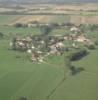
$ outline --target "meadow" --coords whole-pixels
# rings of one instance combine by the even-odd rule
[[[27,54],[23,52],[14,51],[9,49],[9,45],[10,41],[15,34],[17,33],[21,35],[26,35],[31,33],[34,34],[40,34],[40,30],[36,28],[17,28],[9,26],[0,25],[0,32],[4,33],[5,37],[2,39],[0,39],[0,100],[20,100],[21,97],[27,97],[27,100],[98,100],[98,94],[97,96],[98,90],[98,48],[97,46],[95,50],[90,51],[90,54],[82,59],[73,63],[74,66],[78,67],[82,67],[86,70],[73,76],[69,75],[70,76],[66,76],[66,80],[62,81],[64,77],[64,70],[67,70],[65,65],[64,67],[64,60],[63,56],[50,56],[46,59],[44,60],[47,62],[39,63],[32,63],[29,59]],[[12,23],[12,20],[10,21],[8,17],[0,16],[0,23]],[[58,30],[54,30],[51,34],[64,34],[66,33],[66,29],[56,29]],[[88,34],[94,37],[98,38],[98,30],[96,30],[93,35],[93,33],[92,32],[88,32]],[[14,17],[10,15],[10,19],[17,19],[15,15]],[[54,90],[55,90],[52,94],[50,92]],[[49,97],[50,93],[52,95]]]

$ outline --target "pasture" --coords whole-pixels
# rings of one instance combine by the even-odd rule
[[[32,63],[29,59],[27,54],[23,52],[13,51],[9,49],[9,43],[12,37],[17,33],[21,35],[25,35],[29,33],[36,34],[40,34],[40,30],[36,28],[17,28],[9,26],[3,26],[6,22],[9,23],[9,24],[15,22],[11,20],[15,20],[19,17],[20,19],[20,16],[9,16],[11,18],[5,17],[0,15],[0,23],[2,24],[0,27],[0,32],[4,33],[5,37],[2,39],[0,39],[0,100],[20,100],[20,98],[24,96],[27,97],[27,100],[98,100],[98,94],[97,96],[98,90],[98,47],[94,50],[87,56],[80,60],[73,63],[74,66],[78,67],[82,67],[86,70],[73,76],[68,75],[68,77],[66,74],[66,80],[62,81],[64,77],[64,70],[67,70],[65,65],[64,67],[64,61],[63,56],[50,56],[42,63]],[[64,34],[66,33],[66,29],[59,29],[55,30],[50,34]],[[94,37],[98,37],[97,32],[98,34],[98,31],[95,31],[94,34],[89,32],[88,34]],[[52,94],[50,92],[54,90],[55,90]]]

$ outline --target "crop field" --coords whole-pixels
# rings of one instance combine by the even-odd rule
[[[4,15],[0,15],[0,25],[6,25],[12,23],[16,20],[20,18],[20,16],[16,15],[6,15],[8,16]]]
[[[66,18],[68,21],[69,17],[59,16],[58,17],[52,16],[44,16],[44,15],[40,17],[36,15],[32,17],[31,15],[27,16],[23,15],[0,15],[0,32],[4,33],[4,37],[2,40],[0,37],[0,100],[20,100],[21,97],[27,97],[27,100],[98,100],[98,48],[97,46],[95,50],[90,51],[90,54],[85,57],[79,61],[73,62],[73,65],[77,67],[82,67],[85,69],[84,71],[72,76],[66,74],[66,78],[67,79],[63,80],[64,76],[64,71],[65,69],[67,74],[67,70],[64,64],[64,57],[62,56],[50,56],[45,59],[45,62],[41,63],[34,63],[29,60],[28,55],[24,52],[14,51],[9,49],[9,45],[10,41],[15,34],[25,35],[30,34],[40,34],[40,30],[37,28],[17,28],[10,26],[4,26],[5,24],[9,25],[17,22],[21,22],[26,23],[32,20],[39,20],[42,22],[63,22]],[[61,29],[57,29],[53,30],[50,34],[65,34],[69,31],[63,28]],[[89,32],[88,31],[88,35],[92,36],[97,39],[98,37],[98,30],[97,30],[93,32],[95,33]]]
[[[59,23],[63,23],[65,20],[66,22],[70,21],[70,17],[69,16],[59,15],[60,16],[52,15],[0,15],[0,25],[12,25],[16,23],[22,23],[26,24],[30,22],[37,21],[41,23],[53,23],[54,21],[54,23],[58,22]]]
[[[85,24],[97,24],[98,20],[98,16],[96,13],[95,15],[89,14],[84,14],[86,13],[82,14],[82,13],[79,15],[5,15],[7,14],[3,15],[1,13],[0,18],[0,26],[3,25],[12,25],[18,23],[20,23],[27,24],[31,22],[38,21],[40,23],[65,23],[70,22],[78,24],[82,23]]]

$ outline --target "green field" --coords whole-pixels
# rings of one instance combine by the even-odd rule
[[[5,25],[11,23],[16,20],[17,20],[17,18],[21,17],[18,15],[0,15],[0,25]]]
[[[69,22],[70,20],[70,16],[68,15],[0,15],[0,25],[8,25],[18,23],[18,22],[23,23],[27,23],[31,21],[36,21],[37,20],[41,23],[60,23]]]
[[[21,97],[26,96],[27,98],[27,100],[98,100],[98,47],[96,47],[96,49],[92,51],[89,52],[91,53],[87,56],[83,58],[83,59],[73,63],[76,67],[82,67],[86,70],[73,76],[66,76],[66,80],[65,80],[60,84],[60,83],[64,77],[64,68],[65,70],[64,64],[64,60],[62,56],[61,57],[57,56],[49,56],[46,60],[45,58],[46,63],[33,63],[28,59],[28,55],[25,53],[20,52],[16,51],[9,50],[9,43],[13,35],[17,33],[21,35],[25,35],[29,33],[36,34],[40,34],[40,30],[36,28],[19,28],[4,26],[0,26],[0,32],[3,32],[5,36],[4,39],[0,39],[0,100],[20,100]],[[62,34],[66,33],[66,30],[64,29],[56,29],[58,30],[54,30],[51,34],[58,34],[62,33]],[[94,37],[98,38],[97,30],[96,32],[92,33],[87,33]],[[55,88],[55,90],[49,98],[46,97],[50,95],[50,93],[54,90]],[[1,21],[3,19],[0,19],[0,23]],[[59,83],[60,85],[58,86]]]

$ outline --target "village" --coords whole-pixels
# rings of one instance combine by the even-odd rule
[[[98,59],[98,4],[97,0],[0,0],[0,100],[98,100]],[[49,3],[45,4],[44,1],[51,1],[54,3]],[[80,3],[73,1],[81,1]],[[59,2],[64,1],[64,4]],[[34,3],[30,1],[36,2]],[[67,2],[72,1],[69,3]],[[87,3],[85,2],[90,1]]]
[[[90,39],[90,38],[86,36],[86,34],[82,32],[80,28],[76,26],[71,26],[69,30],[71,33],[72,34],[58,35],[49,35],[49,33],[51,30],[49,26],[48,25],[44,25],[46,26],[43,26],[42,32],[44,32],[40,35],[29,35],[24,37],[16,36],[14,37],[10,43],[10,48],[13,50],[21,51],[26,52],[29,54],[30,54],[30,58],[32,62],[43,62],[46,56],[53,55],[62,55],[66,52],[70,51],[72,49],[76,49],[83,48],[78,44],[82,44],[82,46],[91,47],[91,48],[93,47],[94,49],[94,41]],[[71,45],[70,43],[69,46],[66,46],[66,41],[71,41]]]

